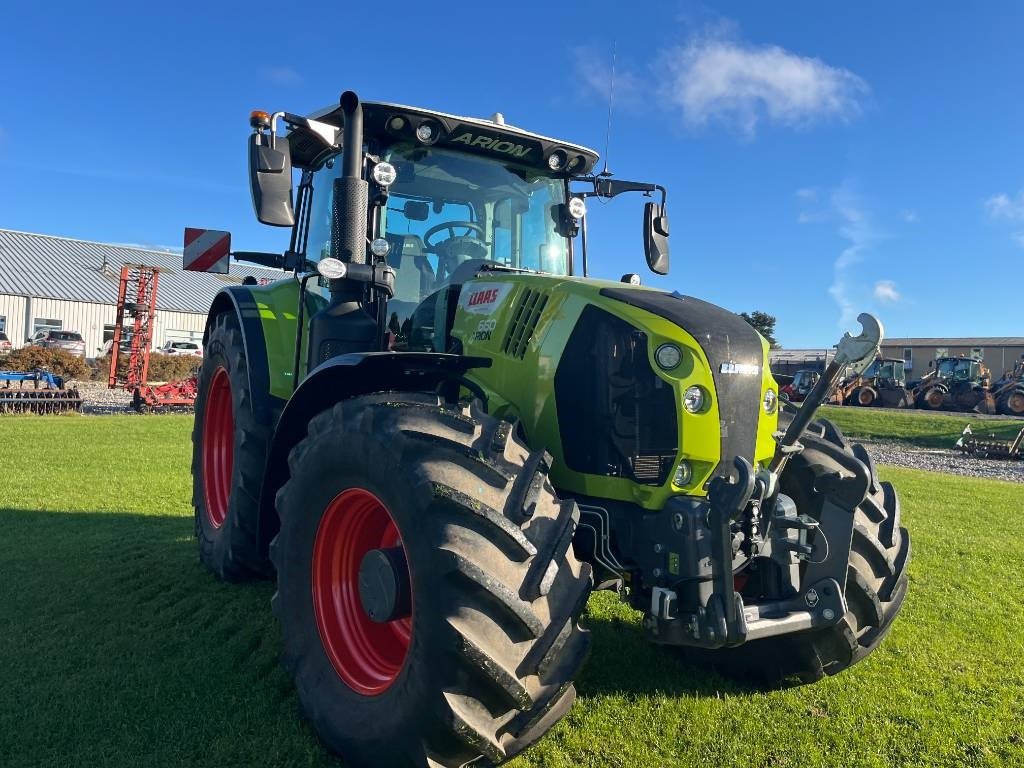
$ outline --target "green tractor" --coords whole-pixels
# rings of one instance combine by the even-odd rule
[[[876,355],[882,328],[864,314],[865,334],[841,341],[839,354],[799,410],[782,412],[768,364],[768,345],[741,317],[698,299],[641,287],[635,274],[613,283],[587,277],[586,202],[634,191],[658,197],[644,206],[643,239],[648,266],[659,275],[668,271],[668,218],[663,187],[594,175],[595,152],[504,124],[384,103],[364,103],[347,91],[337,105],[311,116],[253,113],[249,145],[251,192],[259,221],[291,228],[290,248],[283,254],[235,253],[288,271],[279,282],[225,287],[210,307],[196,409],[193,462],[195,526],[201,562],[225,581],[276,578],[273,611],[281,624],[283,665],[295,678],[301,706],[322,742],[351,766],[456,766],[502,764],[538,740],[569,711],[591,638],[579,621],[594,587],[614,590],[642,615],[646,636],[739,675],[812,681],[844,670],[870,653],[887,633],[905,598],[910,545],[894,489],[877,478],[870,456],[826,421],[811,420],[847,364]],[[193,265],[216,263],[215,238],[191,232],[210,247]]]

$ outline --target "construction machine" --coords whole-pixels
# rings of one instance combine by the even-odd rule
[[[996,413],[1013,416],[1024,416],[1024,356],[1014,364],[1013,369],[1005,371],[1002,377],[991,385],[984,404],[986,413]]]
[[[698,299],[643,287],[637,274],[606,282],[588,275],[587,202],[633,192],[655,197],[642,208],[646,264],[657,275],[669,272],[669,222],[664,187],[595,173],[594,151],[508,125],[499,113],[485,120],[387,103],[365,102],[346,91],[338,103],[307,117],[285,112],[251,114],[250,185],[256,216],[264,224],[292,228],[286,252],[234,254],[284,271],[272,284],[226,286],[212,302],[204,338],[193,441],[195,528],[201,562],[223,580],[277,579],[272,607],[282,629],[282,663],[295,680],[302,709],[321,741],[350,767],[499,765],[533,744],[569,711],[591,638],[579,619],[595,584],[614,590],[643,616],[642,630],[652,642],[685,650],[732,674],[809,682],[844,670],[873,652],[889,630],[906,596],[910,543],[893,486],[879,480],[869,454],[815,414],[847,364],[867,365],[877,353],[883,329],[873,317],[861,314],[862,333],[841,339],[836,356],[798,409],[781,411],[777,385],[768,368],[768,343],[738,315]],[[186,264],[227,264],[224,238],[191,230]]]
[[[928,410],[952,410],[969,411],[977,409],[988,410],[985,405],[989,392],[991,374],[982,361],[973,357],[958,356],[939,357],[935,362],[932,370],[914,387],[913,398],[917,408]]]
[[[868,407],[874,406],[889,408],[912,407],[913,398],[906,385],[905,361],[901,359],[893,358],[881,358],[875,360],[862,372],[853,371],[839,383],[830,401],[834,404]]]

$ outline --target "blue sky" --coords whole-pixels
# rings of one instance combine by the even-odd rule
[[[953,3],[687,3],[371,4],[361,17],[343,3],[19,4],[0,29],[0,227],[120,243],[179,245],[184,225],[232,230],[237,249],[282,249],[284,233],[256,224],[249,203],[244,157],[248,112],[255,108],[313,111],[352,88],[367,100],[388,100],[484,117],[501,110],[512,124],[604,150],[611,50],[617,69],[609,164],[616,176],[668,186],[673,267],[668,278],[655,278],[642,266],[640,197],[590,205],[591,272],[606,278],[637,270],[648,284],[697,295],[737,311],[762,309],[778,316],[778,339],[787,347],[831,345],[861,309],[878,312],[891,336],[1023,335],[1020,313],[1024,247],[1024,5],[1015,2]]]

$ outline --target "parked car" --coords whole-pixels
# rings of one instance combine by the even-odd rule
[[[98,349],[100,357],[104,357],[112,353],[113,339],[109,339],[104,342],[102,347]],[[128,352],[131,348],[131,338],[122,338],[119,346],[122,352]]]
[[[44,329],[37,332],[27,340],[28,345],[50,348],[58,348],[85,357],[85,342],[80,332]]]
[[[173,355],[188,355],[202,357],[203,353],[200,344],[193,342],[169,341],[155,351],[160,354]]]
[[[6,333],[0,331],[0,354],[4,354],[10,352],[12,349],[12,344],[8,337]]]

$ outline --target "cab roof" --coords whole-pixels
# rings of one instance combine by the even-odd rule
[[[453,115],[423,108],[380,102],[362,102],[364,138],[384,146],[401,142],[421,144],[416,137],[416,130],[425,123],[436,129],[436,136],[429,145],[492,157],[535,168],[550,174],[549,159],[552,154],[564,153],[561,175],[576,177],[590,173],[599,158],[594,150],[572,143],[532,133],[505,123],[497,114],[493,120]],[[300,125],[293,124],[288,134],[293,166],[303,169],[314,169],[338,150],[325,147],[322,138]],[[315,112],[307,118],[342,128],[345,117],[339,104]]]

